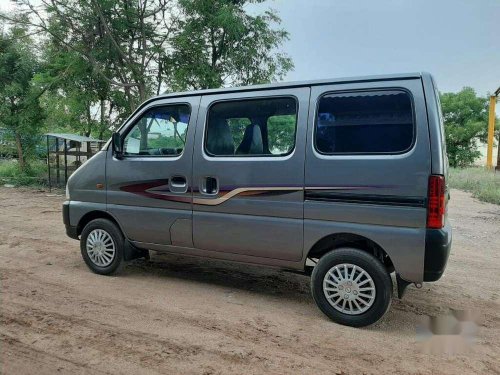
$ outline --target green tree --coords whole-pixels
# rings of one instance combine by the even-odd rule
[[[29,159],[34,154],[43,119],[43,113],[39,103],[39,98],[42,93],[32,82],[33,77],[41,67],[33,51],[34,47],[24,28],[14,27],[7,33],[0,34],[0,125],[6,127],[14,137],[20,169],[24,171],[29,168]]]
[[[290,58],[278,50],[281,44],[288,39],[288,33],[279,28],[280,18],[270,10],[259,15],[249,15],[244,8],[248,3],[260,3],[264,0],[43,0],[14,0],[18,7],[12,14],[0,15],[8,24],[24,27],[36,36],[44,67],[43,71],[35,75],[34,82],[45,94],[40,97],[47,114],[46,124],[49,130],[65,129],[102,138],[111,128],[120,123],[142,102],[152,95],[165,91],[261,83],[281,79],[293,66]]]
[[[164,63],[169,71],[168,82],[173,90],[215,88],[227,86],[257,84],[282,79],[287,72],[293,68],[292,60],[278,49],[290,36],[285,30],[272,28],[282,21],[273,11],[267,11],[262,14],[254,16],[247,13],[244,8],[247,3],[260,3],[264,0],[179,0],[182,18],[179,22],[179,29],[172,40],[173,52]]]
[[[447,151],[450,165],[454,167],[464,167],[472,164],[480,155],[477,143],[479,141],[485,141],[487,136],[488,112],[488,98],[477,96],[476,92],[471,87],[464,87],[459,93],[444,93],[440,95],[441,104],[445,128]]]
[[[123,92],[129,112],[133,111],[137,105],[153,94],[155,86],[161,86],[162,78],[162,69],[160,61],[163,61],[168,50],[167,46],[176,27],[176,9],[174,0],[125,0],[121,1],[107,0],[61,0],[53,1],[17,0],[19,16],[4,15],[3,18],[12,23],[24,25],[47,36],[53,49],[74,53],[88,65],[92,71],[106,81],[114,88],[118,88]]]
[[[282,154],[290,152],[295,143],[296,128],[297,124],[297,119],[295,115],[279,115],[270,117],[267,122],[269,148],[271,152],[276,153],[282,153]]]
[[[109,129],[113,125],[113,121],[122,120],[123,105],[118,105],[113,101],[114,96],[110,84],[99,75],[95,73],[89,65],[74,52],[57,48],[49,44],[44,55],[45,69],[34,78],[37,84],[49,88],[41,100],[47,114],[46,123],[52,131],[61,130],[72,130],[86,136],[92,135],[100,139],[110,135]]]

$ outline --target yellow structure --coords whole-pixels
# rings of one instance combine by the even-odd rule
[[[496,120],[495,111],[495,107],[498,95],[500,94],[500,88],[498,88],[494,95],[490,96],[489,114],[488,131],[488,137],[487,160],[487,168],[493,168],[493,144],[494,138],[495,118]],[[496,169],[500,169],[500,147],[499,147],[497,159],[497,165]]]

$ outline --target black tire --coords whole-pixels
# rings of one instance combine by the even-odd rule
[[[349,248],[340,248],[331,251],[320,258],[312,273],[311,280],[311,289],[312,295],[316,303],[322,312],[335,322],[344,325],[355,327],[363,327],[374,323],[381,319],[388,309],[390,305],[392,297],[392,281],[388,272],[380,260],[368,253],[359,249]],[[323,289],[323,284],[325,276],[329,270],[335,266],[347,263],[360,267],[369,274],[372,279],[375,286],[375,298],[371,306],[364,312],[354,315],[350,315],[342,312],[336,309],[328,302]]]
[[[102,275],[110,275],[118,273],[124,268],[124,237],[121,231],[116,224],[109,220],[100,218],[90,221],[84,228],[82,232],[80,242],[81,254],[87,266],[95,273]],[[101,229],[108,233],[111,237],[114,243],[115,249],[115,253],[113,259],[109,265],[103,266],[99,266],[92,261],[87,251],[86,247],[87,239],[90,233],[97,229]]]

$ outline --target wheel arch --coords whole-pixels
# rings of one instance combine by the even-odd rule
[[[134,246],[132,242],[128,239],[119,222],[115,219],[113,215],[106,211],[100,210],[93,210],[93,211],[86,213],[80,220],[77,227],[77,232],[79,236],[87,224],[93,220],[98,219],[106,219],[110,221],[117,226],[118,229],[121,233],[124,239],[123,247],[124,255],[124,260],[129,261],[138,258],[143,258],[149,259],[149,251],[146,249],[141,249]]]
[[[86,225],[93,220],[98,219],[107,219],[114,223],[120,230],[126,238],[124,231],[119,223],[109,212],[101,210],[94,210],[89,212],[82,216],[77,225],[77,236],[81,235],[82,232]]]
[[[350,247],[359,249],[367,252],[379,259],[382,262],[389,272],[394,272],[394,265],[391,259],[387,253],[379,244],[372,240],[361,235],[347,232],[341,232],[339,233],[333,233],[325,236],[317,241],[311,248],[308,253],[306,258],[313,259],[318,259],[330,251],[344,247]]]

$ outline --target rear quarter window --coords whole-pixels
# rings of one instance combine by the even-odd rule
[[[381,90],[377,91],[329,93],[319,99],[315,130],[315,146],[318,152],[325,154],[396,154],[408,151],[414,143],[415,133],[412,99],[406,91],[400,90]]]

